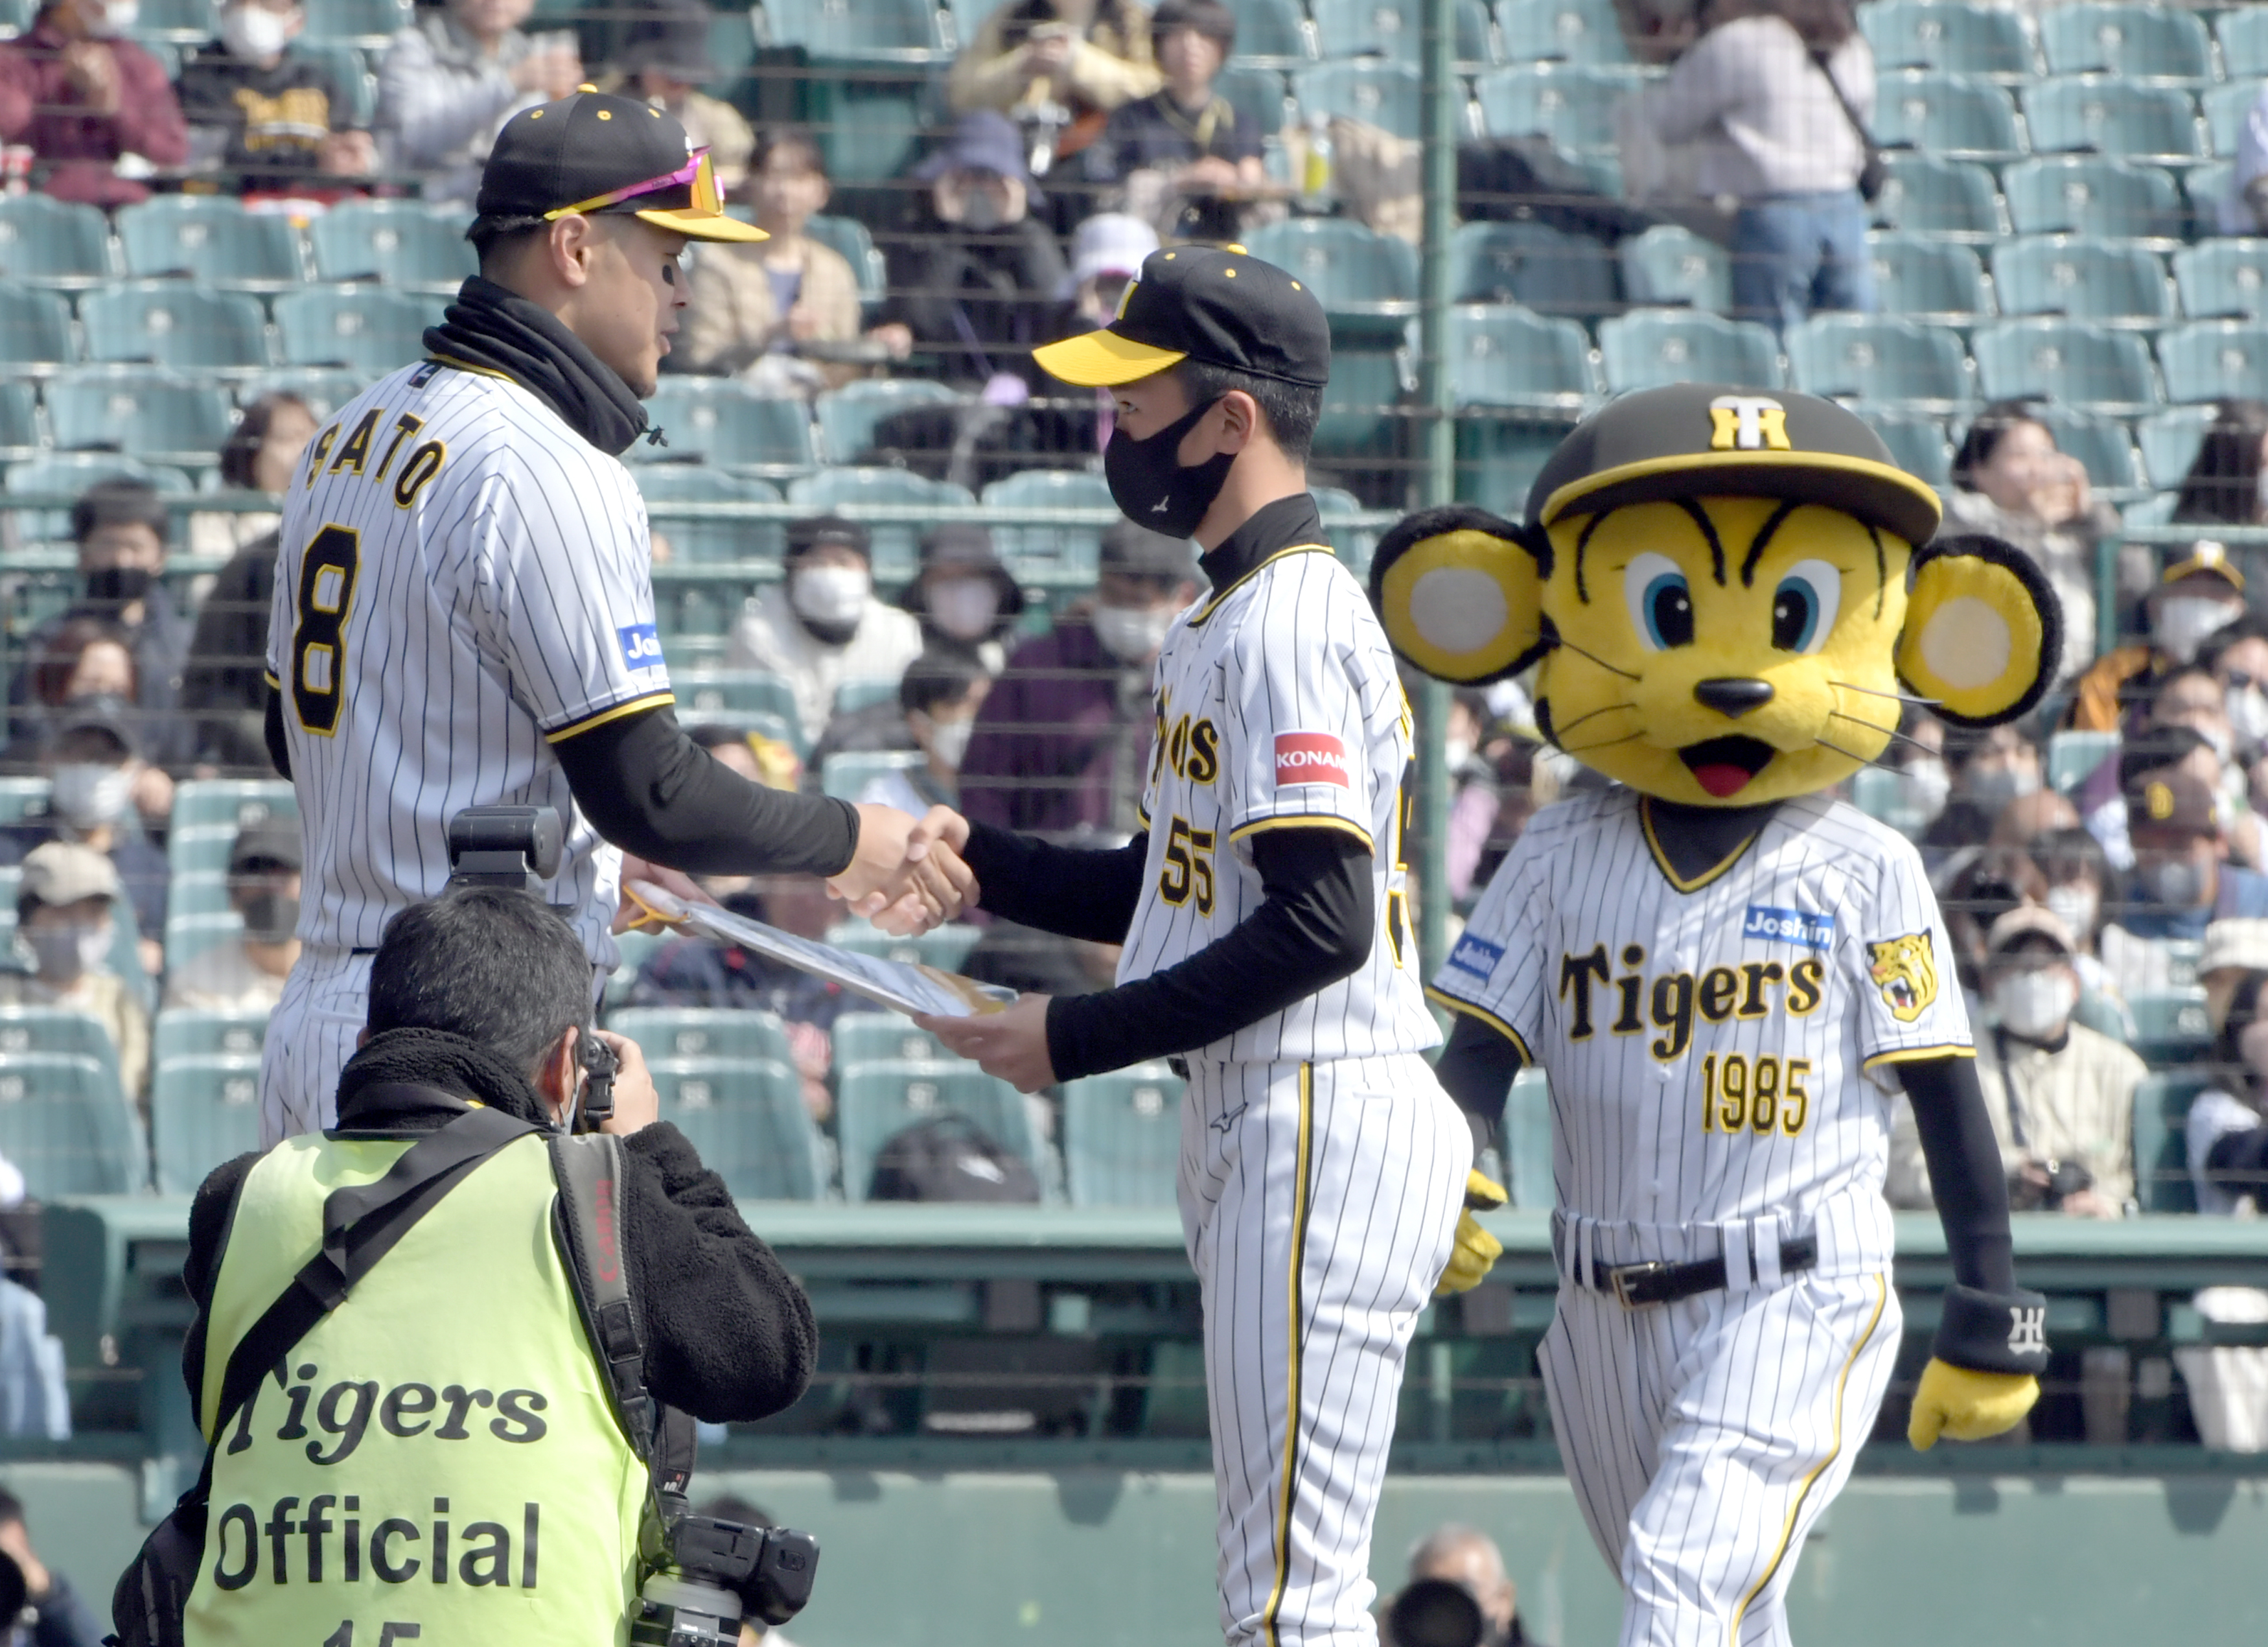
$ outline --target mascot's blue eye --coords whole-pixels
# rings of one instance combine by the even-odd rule
[[[1653,552],[1638,555],[1623,572],[1624,596],[1638,640],[1652,652],[1692,644],[1695,634],[1695,615],[1690,587],[1684,572],[1667,555]]]
[[[1775,589],[1771,614],[1771,644],[1778,650],[1799,653],[1815,653],[1824,645],[1838,615],[1842,578],[1838,569],[1821,560],[1810,559],[1798,563],[1785,574]]]

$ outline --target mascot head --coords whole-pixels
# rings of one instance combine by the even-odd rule
[[[1668,801],[1749,806],[1828,788],[1883,754],[1906,698],[1919,698],[1952,726],[1982,728],[2019,717],[2038,702],[2060,658],[2060,609],[2030,560],[1997,540],[1966,537],[1929,546],[1940,508],[1928,485],[1897,468],[1881,440],[1859,417],[1831,402],[1800,394],[1688,384],[1629,394],[1583,421],[1553,453],[1529,492],[1525,528],[1462,506],[1425,511],[1403,521],[1381,540],[1372,569],[1372,597],[1402,657],[1440,680],[1476,685],[1538,664],[1534,690],[1539,730],[1555,745],[1609,778]]]

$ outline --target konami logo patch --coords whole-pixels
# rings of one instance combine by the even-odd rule
[[[1277,786],[1327,783],[1344,788],[1352,787],[1350,761],[1343,740],[1333,734],[1296,732],[1278,734],[1274,742]]]

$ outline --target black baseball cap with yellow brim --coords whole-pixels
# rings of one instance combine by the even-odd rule
[[[727,216],[709,150],[693,151],[681,124],[667,113],[637,100],[601,93],[587,85],[566,98],[526,110],[507,122],[499,133],[483,170],[475,210],[481,218],[536,218],[549,221],[571,215],[627,215],[692,240],[740,243],[766,240],[766,232]]]
[[[1034,350],[1036,363],[1055,377],[1080,387],[1112,387],[1143,380],[1188,359],[1316,388],[1329,379],[1329,326],[1315,295],[1291,274],[1233,246],[1224,248],[1184,246],[1152,253],[1144,262],[1138,277],[1125,287],[1116,315],[1108,327]]]

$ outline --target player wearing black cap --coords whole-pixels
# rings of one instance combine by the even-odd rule
[[[438,892],[447,878],[446,821],[468,805],[549,806],[569,823],[555,900],[570,906],[594,968],[615,964],[610,926],[628,874],[814,872],[874,909],[903,894],[932,917],[956,911],[967,873],[949,853],[909,853],[903,814],[756,787],[717,763],[678,727],[655,618],[644,506],[618,455],[648,429],[644,407],[687,296],[679,259],[689,240],[760,241],[763,232],[725,216],[710,159],[666,112],[586,88],[506,122],[486,165],[469,233],[482,263],[425,341],[430,358],[372,385],[316,436],[285,504],[269,652],[269,749],[297,786],[307,847],[299,962],[286,989],[263,1068],[263,1142],[328,1124],[338,1075],[363,1021],[370,957],[392,915]]]
[[[1422,998],[1402,861],[1403,796],[1413,755],[1411,720],[1385,639],[1359,586],[1325,545],[1304,467],[1329,368],[1329,329],[1316,299],[1291,276],[1241,251],[1182,247],[1152,255],[1108,328],[1035,351],[1041,366],[1068,382],[1114,389],[1117,418],[1104,467],[1115,502],[1135,524],[1198,543],[1211,592],[1172,622],[1152,670],[1157,731],[1137,837],[1118,851],[1075,851],[954,817],[946,838],[962,848],[990,910],[1042,930],[1123,946],[1116,988],[1080,998],[1028,995],[993,1017],[921,1022],[948,1045],[1024,1089],[1176,1054],[1189,1075],[1178,1191],[1189,1254],[1202,1280],[1219,1518],[1221,1624],[1231,1646],[1373,1639],[1367,1551],[1410,1332],[1447,1266],[1464,1286],[1478,1280],[1489,1237],[1460,1216],[1471,1156],[1470,1136],[1420,1055],[1439,1039]]]

